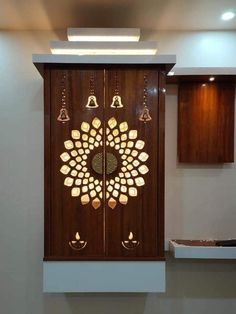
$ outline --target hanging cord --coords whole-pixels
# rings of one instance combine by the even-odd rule
[[[65,89],[66,74],[64,71],[63,74],[61,81],[61,107],[59,115],[57,119],[59,121],[63,123],[64,123],[70,120],[70,118],[68,114],[68,112],[66,108],[66,87]]]

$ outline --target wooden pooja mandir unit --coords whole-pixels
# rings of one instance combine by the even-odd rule
[[[164,170],[164,96],[162,91],[165,83],[165,72],[159,67],[121,65],[117,66],[57,65],[50,65],[45,68],[45,113],[46,117],[45,130],[45,156],[46,160],[45,187],[45,260],[84,259],[155,259],[160,260],[164,259],[163,236],[164,223],[163,219],[164,207],[163,200]],[[149,113],[149,121],[141,120],[147,109]],[[112,104],[115,100],[118,104]],[[116,96],[117,100],[112,99]]]
[[[67,273],[66,279],[60,278],[60,283],[69,280],[71,270],[63,263],[69,261],[88,261],[99,263],[99,261],[140,261],[159,262],[149,266],[157,272],[160,264],[161,278],[161,285],[143,273],[138,291],[164,291],[164,247],[164,133],[165,87],[166,74],[176,61],[174,56],[152,56],[149,61],[142,57],[114,57],[113,62],[106,64],[98,62],[81,62],[84,58],[73,56],[68,63],[68,56],[34,55],[33,60],[44,79],[45,107],[45,214],[44,291],[86,291],[82,283],[72,288],[70,282],[64,290],[55,286],[55,268],[59,275]],[[93,288],[89,287],[87,291],[135,291],[133,287],[118,288],[119,284],[112,288],[103,278],[103,288],[95,287],[98,280],[93,279]],[[116,262],[117,273],[121,271],[123,276],[127,276],[126,271],[130,268],[121,263],[118,267]],[[135,264],[133,278],[144,269],[142,264]],[[82,281],[84,271],[76,269]],[[92,264],[88,262],[87,267],[92,267],[89,272],[95,271]],[[115,276],[115,272],[111,270],[110,276]]]

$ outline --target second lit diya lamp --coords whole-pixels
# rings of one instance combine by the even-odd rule
[[[133,250],[133,249],[137,248],[140,243],[139,241],[135,240],[134,239],[133,233],[131,232],[130,231],[128,238],[128,240],[126,240],[122,241],[122,245],[125,249],[129,250]]]
[[[76,232],[75,236],[75,240],[69,241],[69,246],[74,250],[81,250],[85,248],[87,244],[87,241],[80,240],[80,237],[79,232]]]

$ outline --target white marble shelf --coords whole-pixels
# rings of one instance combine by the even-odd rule
[[[175,258],[194,259],[236,259],[236,247],[229,247],[211,246],[201,245],[197,246],[181,244],[178,243],[174,240],[170,240],[169,243],[169,247],[171,252]]]
[[[67,55],[45,54],[32,54],[32,60],[39,72],[43,75],[44,64],[108,64],[112,65],[117,64],[128,64],[132,65],[133,64],[138,65],[136,64],[143,65],[165,65],[167,72],[171,70],[171,68],[175,65],[176,61],[176,55],[91,55],[85,55],[81,56],[77,55]]]
[[[67,55],[45,54],[33,54],[32,59],[33,63],[60,63],[64,64],[66,63],[71,64],[69,63],[86,64],[169,64],[174,65],[176,62],[176,56],[174,55],[124,55],[86,55],[82,56],[76,55]]]

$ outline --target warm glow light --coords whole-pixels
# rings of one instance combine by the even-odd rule
[[[73,188],[72,188],[71,192],[71,196],[74,197],[78,197],[80,194],[80,188],[76,187],[75,187]]]
[[[117,124],[117,122],[115,118],[113,117],[109,119],[108,124],[111,129],[113,129]]]
[[[63,49],[51,48],[51,50],[52,54],[67,55],[154,55],[157,53],[157,49],[69,49],[65,48]]]
[[[72,138],[75,139],[79,139],[80,137],[80,132],[77,130],[72,130],[71,133]]]
[[[209,81],[211,81],[211,82],[215,80],[215,77],[211,77],[210,76]]]
[[[80,240],[80,236],[78,231],[75,236],[76,240]]]
[[[233,19],[235,17],[235,13],[231,11],[229,11],[224,13],[223,13],[221,17],[221,19],[225,21]]]
[[[124,122],[120,123],[119,127],[121,132],[124,132],[128,130],[128,126],[127,122]]]
[[[136,139],[137,137],[137,130],[130,130],[129,133],[129,138],[132,139]]]
[[[134,233],[130,232],[128,238],[130,240],[134,239],[133,238],[133,234]]]
[[[66,149],[72,149],[74,146],[72,141],[70,140],[66,141],[64,143]]]
[[[52,41],[50,44],[52,54],[69,55],[155,55],[157,52],[157,43],[152,41],[142,42],[113,42],[115,43],[109,42],[82,42],[60,41]]]
[[[124,205],[126,205],[128,201],[128,197],[126,195],[122,194],[121,194],[119,198],[119,202]]]
[[[100,207],[101,203],[99,199],[97,198],[95,198],[92,202],[92,207],[93,205],[94,209],[98,209]]]
[[[71,41],[85,41],[102,42],[100,41],[107,42],[135,42],[139,41],[140,35],[140,29],[134,28],[69,28],[67,32],[68,40]]]
[[[141,150],[141,148],[142,150],[145,144],[144,141],[140,140],[138,140],[135,145],[136,148]]]
[[[135,42],[139,41],[139,37],[137,36],[98,36],[90,35],[92,36],[80,35],[68,35],[68,40],[71,41],[89,41],[98,42],[96,41],[109,42],[131,42],[129,41]]]
[[[73,198],[79,197],[83,206],[90,203],[94,209],[100,208],[103,200],[102,192],[103,186],[103,182],[96,179],[88,172],[90,162],[87,161],[88,157],[95,147],[103,148],[102,135],[104,131],[107,134],[106,147],[112,147],[119,152],[121,165],[120,172],[112,179],[107,179],[105,193],[109,208],[113,209],[117,206],[118,202],[123,205],[127,205],[129,197],[136,197],[138,194],[138,189],[146,184],[142,175],[146,174],[149,170],[148,166],[144,164],[150,156],[145,152],[141,151],[145,145],[144,141],[138,139],[138,130],[129,130],[128,123],[125,121],[118,123],[115,117],[111,117],[107,122],[106,128],[103,130],[102,121],[95,116],[91,122],[82,121],[79,130],[73,129],[71,132],[71,138],[64,141],[64,146],[66,151],[61,154],[60,157],[64,164],[61,166],[60,171],[65,176],[64,185],[70,187],[71,195]],[[103,174],[103,151],[95,155],[101,155],[97,162],[93,162],[94,157],[92,157],[92,167],[95,172]],[[108,174],[112,173],[117,166],[117,159],[115,165],[110,158],[106,158],[107,168]]]

